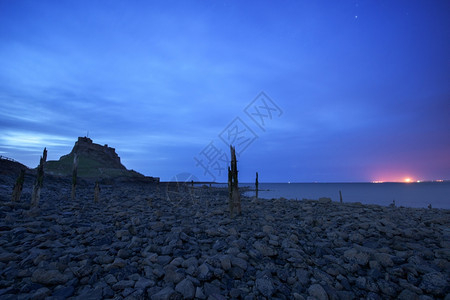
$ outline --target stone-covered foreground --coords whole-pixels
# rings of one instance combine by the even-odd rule
[[[40,209],[29,209],[29,190],[25,190],[21,204],[12,204],[3,189],[0,204],[0,299],[146,299],[224,299],[228,298],[255,299],[391,299],[422,299],[449,298],[450,250],[450,210],[399,208],[332,203],[320,201],[259,200],[243,199],[243,215],[233,219],[229,217],[226,194],[218,189],[196,188],[194,193],[168,193],[162,186],[158,191],[156,185],[133,185],[103,186],[99,203],[93,203],[93,186],[80,188],[76,202],[69,201],[70,185],[63,189],[59,186],[43,188]]]

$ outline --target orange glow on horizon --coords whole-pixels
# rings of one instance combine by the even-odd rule
[[[374,183],[396,182],[399,183],[412,183],[424,181],[421,179],[417,179],[416,177],[398,174],[393,173],[389,175],[373,176],[371,182]]]

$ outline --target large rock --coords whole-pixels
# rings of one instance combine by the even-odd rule
[[[259,292],[266,297],[271,297],[273,294],[275,290],[272,280],[266,276],[259,278],[256,281],[256,287]]]
[[[244,270],[244,271],[247,270],[248,265],[246,261],[244,259],[236,257],[233,257],[232,256],[231,261],[232,266],[238,267]]]
[[[264,243],[259,241],[257,241],[253,243],[253,247],[257,250],[264,256],[275,256],[277,255],[277,251],[271,247]]]
[[[326,292],[323,287],[319,284],[312,284],[308,289],[308,294],[313,297],[314,297],[319,300],[328,300],[328,296]]]
[[[6,252],[0,254],[0,262],[3,263],[7,263],[11,261],[15,261],[20,259],[20,258],[17,254]]]
[[[328,197],[322,197],[318,199],[318,202],[323,204],[327,204],[332,202],[332,199]]]
[[[33,272],[31,279],[32,282],[38,283],[46,285],[58,285],[66,283],[69,279],[68,276],[63,274],[57,270],[51,270],[37,269],[37,270]]]
[[[231,260],[229,256],[227,255],[223,255],[219,257],[219,258],[221,265],[222,269],[226,271],[229,271],[231,268]]]
[[[210,270],[210,269],[206,263],[201,264],[198,269],[199,274],[198,275],[198,279],[205,281],[209,280],[211,278],[212,274]]]
[[[168,283],[172,283],[176,284],[183,280],[184,276],[181,269],[179,269],[173,265],[170,264],[164,267],[165,274],[164,279],[164,281]]]
[[[386,253],[374,253],[374,256],[375,260],[383,266],[386,267],[392,267],[394,264],[392,260],[392,256]]]
[[[135,284],[136,283],[132,280],[121,280],[113,285],[112,288],[114,291],[118,291],[123,290],[128,287],[133,287]]]
[[[177,284],[175,288],[176,291],[182,294],[184,299],[193,299],[195,295],[195,288],[191,280],[190,280],[186,278]]]
[[[149,296],[151,300],[167,300],[182,299],[181,297],[173,288],[169,287],[166,287],[154,294]]]
[[[443,274],[439,272],[433,272],[423,275],[422,281],[419,287],[423,290],[436,296],[445,296],[447,292],[448,294],[450,291],[450,286],[449,288],[447,277]]]
[[[155,285],[155,282],[153,280],[141,277],[138,281],[137,280],[134,286],[137,289],[143,289],[143,290],[147,288]]]

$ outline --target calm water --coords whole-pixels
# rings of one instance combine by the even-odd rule
[[[390,205],[394,199],[397,206],[414,207],[427,207],[430,203],[433,208],[443,208],[450,209],[450,182],[425,182],[423,183],[318,183],[260,183],[259,188],[259,197],[269,199],[283,197],[289,199],[317,199],[321,197],[328,197],[335,201],[339,201],[339,190],[342,191],[343,202],[360,202],[366,204],[376,204],[385,206]],[[247,192],[246,196],[253,196],[255,192]],[[254,185],[244,183],[243,186],[249,186],[254,188]]]

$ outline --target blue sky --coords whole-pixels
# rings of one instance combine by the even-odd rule
[[[145,174],[168,180],[181,173],[189,173],[203,180],[226,181],[223,160],[228,153],[226,134],[236,132],[243,134],[237,141],[252,141],[237,146],[241,181],[253,181],[256,170],[262,182],[284,182],[402,180],[407,177],[417,180],[450,179],[450,84],[450,2],[446,1],[81,1],[24,1],[2,0],[0,7],[0,154],[20,161],[31,167],[37,166],[43,147],[49,148],[48,159],[55,160],[70,151],[78,136],[89,135],[95,142],[115,147],[125,166]],[[249,112],[256,106],[264,116],[264,127],[257,126],[258,116]],[[261,101],[278,110],[266,111]],[[263,91],[268,98],[257,98]]]

